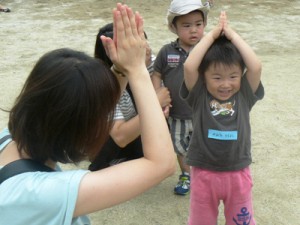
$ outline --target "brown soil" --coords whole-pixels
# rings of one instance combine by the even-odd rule
[[[240,33],[256,51],[263,63],[263,73],[262,78],[266,94],[264,100],[259,102],[253,109],[251,115],[253,147],[253,160],[252,169],[254,180],[253,193],[257,224],[268,225],[294,225],[299,224],[300,208],[300,165],[299,156],[300,144],[299,140],[300,134],[300,90],[299,86],[300,76],[300,35],[299,31],[300,17],[300,1],[296,0],[269,1],[223,0],[215,0],[215,4],[210,13],[207,31],[216,24],[220,10],[226,10],[232,27]],[[97,31],[104,24],[111,21],[111,10],[115,5],[116,1],[106,0],[53,0],[49,1],[31,0],[24,1],[15,0],[13,1],[1,1],[1,4],[10,8],[13,12],[7,13],[0,13],[0,107],[9,108],[13,102],[35,62],[46,52],[55,48],[68,47],[84,51],[92,55]],[[183,225],[187,222],[189,203],[189,196],[183,197],[175,196],[172,191],[180,171],[146,193],[124,204],[91,215],[93,224],[134,225]],[[165,19],[169,1],[153,0],[143,1],[129,0],[125,2],[143,15],[145,20],[145,28],[154,52],[158,52],[161,46],[173,40],[175,36],[167,30]],[[0,111],[0,129],[7,125],[7,114]],[[221,205],[219,224],[224,224],[223,214]]]

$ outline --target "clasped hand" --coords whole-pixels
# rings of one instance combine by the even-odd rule
[[[219,22],[217,26],[211,31],[212,33],[213,38],[216,39],[221,35],[225,35],[229,40],[233,40],[233,38],[235,34],[234,30],[229,26],[227,16],[225,11],[221,11],[219,18]]]
[[[144,35],[143,22],[142,18],[138,12],[133,13],[132,9],[125,5],[118,3],[116,8],[113,10],[114,20],[114,34],[113,41],[110,37],[101,36],[101,39],[105,48],[107,54],[116,67],[116,69],[126,76],[130,76],[130,71],[136,70],[140,67],[145,67],[145,63],[146,49],[147,44]]]

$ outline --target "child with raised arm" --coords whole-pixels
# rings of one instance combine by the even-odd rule
[[[191,187],[189,225],[215,225],[217,222],[219,201],[223,201],[226,220],[226,225],[233,225],[244,224],[251,225],[255,224],[252,200],[252,179],[249,167],[252,161],[251,156],[251,131],[249,117],[250,111],[256,102],[264,97],[264,89],[261,83],[261,63],[249,45],[229,26],[225,12],[221,12],[218,24],[214,29],[204,36],[191,52],[184,65],[184,82],[179,93],[188,103],[192,107],[194,132],[191,141],[187,157],[187,162],[191,167]]]

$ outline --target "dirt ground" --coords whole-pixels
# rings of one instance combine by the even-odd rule
[[[253,157],[254,162],[251,166],[254,180],[253,192],[254,196],[255,217],[258,225],[300,225],[300,165],[299,161],[300,141],[300,83],[300,30],[300,0],[270,0],[266,1],[256,0],[216,0],[209,16],[207,31],[216,24],[220,10],[226,10],[232,27],[244,37],[256,51],[263,63],[262,81],[265,87],[266,97],[253,108],[251,116],[252,129]],[[35,0],[5,0],[0,3],[10,8],[13,12],[0,14],[0,107],[9,109],[37,59],[46,52],[57,48],[68,47],[87,52],[92,56],[97,29],[111,20],[111,9],[115,6],[116,0],[53,0],[49,1]],[[185,225],[188,216],[189,196],[183,197],[175,196],[172,191],[180,171],[146,193],[124,204],[91,215],[93,225]],[[127,0],[126,3],[142,14],[145,20],[145,28],[154,53],[158,52],[161,46],[173,40],[175,36],[166,29],[165,18],[167,9],[170,1],[152,0],[145,1]],[[7,125],[7,114],[0,110],[0,130]],[[223,213],[221,204],[219,224],[224,224]],[[66,170],[74,167],[65,166]]]

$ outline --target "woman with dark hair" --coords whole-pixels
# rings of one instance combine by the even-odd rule
[[[145,65],[145,42],[142,19],[138,13],[134,14],[130,8],[119,3],[114,11],[114,23],[117,34],[114,38],[116,42],[103,36],[101,38],[108,53],[118,70],[127,77],[131,86],[140,115],[141,131],[141,137],[143,145],[144,157],[117,165],[100,171],[77,170],[61,171],[57,170],[57,163],[79,162],[89,156],[97,153],[106,140],[112,124],[113,111],[120,95],[120,88],[115,76],[102,62],[83,53],[68,49],[59,49],[50,52],[41,57],[30,74],[22,90],[10,112],[8,127],[0,133],[0,210],[1,224],[19,225],[23,224],[40,225],[48,224],[59,225],[90,225],[87,214],[110,207],[128,200],[144,192],[175,172],[175,158],[167,126]]]

